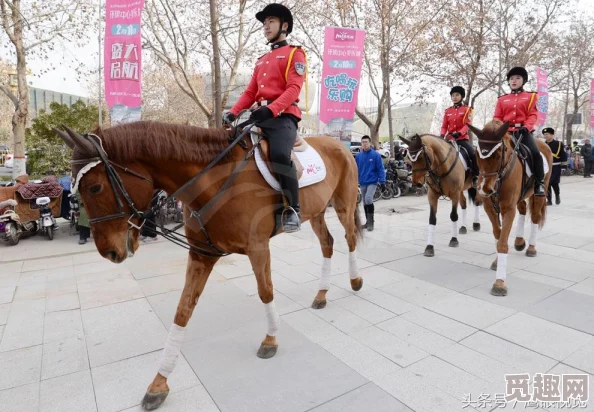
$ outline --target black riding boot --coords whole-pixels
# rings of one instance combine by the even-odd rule
[[[300,230],[300,216],[299,193],[299,189],[297,175],[295,166],[292,161],[290,168],[286,174],[279,174],[279,182],[281,186],[288,205],[284,210],[282,216],[282,228],[285,233],[292,233]]]
[[[369,223],[369,217],[368,212],[369,214],[368,208],[369,210],[369,205],[365,205],[364,203],[364,209],[366,221],[364,225],[362,225],[362,228],[365,229],[368,227]]]
[[[539,150],[532,134],[533,133],[525,132],[523,133],[522,142],[530,149],[532,156],[533,161],[534,189],[534,194],[537,196],[545,196],[546,192],[544,182],[544,169],[543,160]]]
[[[551,194],[552,188],[550,184],[549,185],[548,190],[546,194],[547,200],[547,204],[548,206],[552,206],[552,192]]]
[[[367,214],[366,212],[367,219],[367,223],[366,227],[368,231],[373,231],[374,229],[374,204],[372,203],[373,204],[368,205]]]
[[[472,145],[469,140],[461,140],[457,143],[465,148],[469,158],[471,171],[472,175],[472,184],[474,188],[477,188],[478,186],[479,168],[476,159],[474,147]]]

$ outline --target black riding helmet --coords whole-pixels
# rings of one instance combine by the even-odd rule
[[[525,68],[523,67],[513,67],[507,74],[507,81],[509,82],[510,77],[514,75],[518,75],[522,77],[525,85],[528,81],[528,74]]]
[[[464,100],[465,96],[465,89],[461,86],[453,86],[450,92],[450,96],[454,93],[459,93]]]
[[[281,34],[286,33],[287,35],[291,33],[293,28],[293,17],[291,11],[285,6],[281,4],[277,3],[272,3],[267,5],[264,9],[256,14],[256,19],[263,23],[267,17],[276,17],[280,19],[280,27],[279,31],[273,40],[268,43],[273,43],[277,41]],[[289,23],[286,32],[282,28],[284,22]]]

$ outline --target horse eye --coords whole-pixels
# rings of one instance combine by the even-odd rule
[[[95,185],[90,188],[90,192],[93,194],[97,194],[101,192],[102,188],[102,185],[100,184],[96,184],[98,185]]]

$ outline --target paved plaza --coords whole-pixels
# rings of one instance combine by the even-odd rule
[[[449,201],[439,201],[435,258],[423,257],[428,218],[427,198],[412,196],[376,203],[376,226],[358,247],[358,263],[365,287],[357,293],[349,289],[348,252],[342,227],[331,207],[326,217],[335,240],[332,285],[325,310],[310,309],[317,288],[322,259],[319,244],[308,223],[295,235],[280,235],[272,241],[272,265],[276,304],[281,314],[278,355],[267,361],[255,356],[267,329],[264,308],[257,295],[256,282],[246,257],[233,254],[217,263],[186,332],[182,354],[169,381],[171,393],[160,411],[185,412],[404,412],[493,411],[497,394],[506,394],[505,374],[594,374],[594,181],[572,176],[562,180],[562,205],[549,207],[546,225],[539,235],[536,259],[510,249],[507,298],[488,294],[496,273],[488,269],[496,254],[490,223],[485,214],[481,214],[482,231],[459,235],[460,247],[450,249]],[[183,285],[186,261],[186,251],[165,241],[142,245],[135,257],[118,266],[101,258],[92,243],[79,247],[77,238],[60,231],[52,242],[40,236],[22,240],[18,246],[0,245],[0,412],[98,412],[141,411],[139,404],[156,371]],[[524,403],[509,404],[502,410],[524,410]],[[594,411],[593,399],[584,410]],[[475,402],[482,395],[485,407]],[[472,208],[467,218],[472,226]]]

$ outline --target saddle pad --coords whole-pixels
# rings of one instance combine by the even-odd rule
[[[542,152],[540,152],[540,154],[543,160],[543,166],[544,174],[548,173],[549,169],[549,166],[547,160]],[[532,175],[532,172],[530,168],[529,162],[525,162],[526,171],[526,175],[529,179]]]
[[[295,152],[296,155],[303,167],[303,173],[298,182],[300,188],[306,187],[322,181],[326,176],[326,167],[319,153],[309,144],[308,147],[304,152]],[[265,160],[260,151],[259,147],[255,148],[254,155],[258,169],[268,184],[277,191],[281,192],[281,186],[277,179],[270,171]],[[254,145],[258,137],[256,133],[251,133],[252,142]]]
[[[459,153],[459,159],[461,162],[463,166],[465,171],[468,171],[469,169],[468,165],[467,164],[466,160],[461,150]]]
[[[59,197],[62,193],[62,187],[59,183],[50,181],[51,182],[38,184],[32,183],[28,183],[20,186],[17,190],[22,197],[27,200],[42,197],[47,197],[54,198]]]

